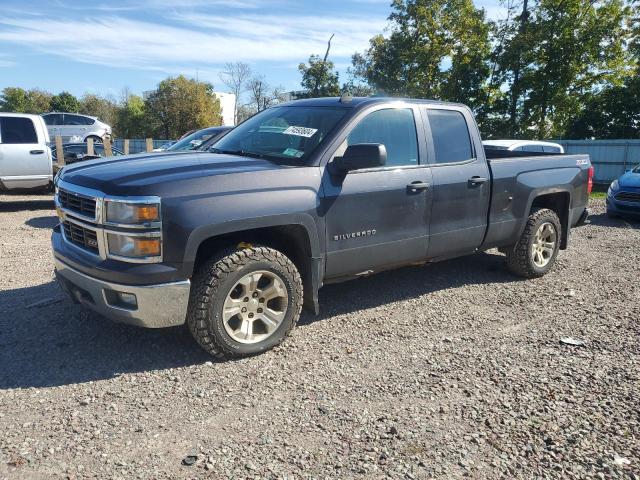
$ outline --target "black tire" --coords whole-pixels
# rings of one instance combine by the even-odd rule
[[[87,137],[87,141],[89,138],[93,139],[94,143],[94,144],[99,143],[103,143],[103,139],[101,137],[93,135]]]
[[[223,251],[204,262],[197,270],[193,278],[187,320],[188,328],[199,345],[207,352],[217,358],[234,358],[256,354],[270,349],[281,343],[295,326],[300,316],[303,296],[303,288],[300,275],[292,261],[279,251],[265,247],[255,246],[238,250],[230,249]],[[280,277],[287,289],[288,299],[284,320],[272,334],[261,342],[247,344],[236,341],[227,333],[222,316],[223,305],[228,294],[240,279],[253,271],[270,271]]]
[[[556,213],[549,209],[542,208],[533,210],[528,219],[524,230],[518,242],[512,247],[507,250],[507,265],[510,271],[519,276],[526,278],[537,278],[542,276],[549,272],[555,263],[557,257],[562,236],[561,223]],[[541,267],[535,264],[532,249],[536,233],[544,223],[551,223],[555,229],[556,239],[553,252],[547,264]]]

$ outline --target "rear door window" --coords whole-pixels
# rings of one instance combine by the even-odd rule
[[[47,126],[54,126],[61,125],[62,123],[62,114],[46,114],[48,115],[43,115],[43,119],[44,119]]]
[[[473,158],[473,152],[468,127],[464,115],[460,112],[455,110],[433,109],[427,109],[427,114],[432,135],[435,153],[435,163],[454,163],[467,161]]]
[[[4,144],[37,144],[38,142],[37,134],[32,119],[21,117],[0,117],[0,141]]]
[[[71,125],[75,126],[80,125],[91,125],[93,122],[93,120],[87,117],[79,115],[68,114],[64,114],[64,125]]]

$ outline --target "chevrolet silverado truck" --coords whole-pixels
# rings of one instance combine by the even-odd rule
[[[560,250],[568,248],[570,228],[585,221],[593,173],[588,156],[485,151],[471,110],[463,105],[410,99],[344,97],[301,100],[272,107],[250,118],[204,151],[93,160],[65,167],[56,178],[56,206],[60,221],[51,234],[56,274],[62,288],[73,299],[107,318],[139,326],[156,328],[186,324],[200,346],[215,357],[236,357],[266,351],[283,341],[299,319],[302,307],[318,313],[318,290],[325,284],[347,280],[406,265],[426,264],[498,247],[506,256],[506,265],[513,273],[530,279],[550,271]]]

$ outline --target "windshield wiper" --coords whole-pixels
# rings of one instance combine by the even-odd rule
[[[208,150],[210,153],[214,153],[234,155],[249,157],[268,160],[273,160],[280,159],[280,157],[273,155],[254,152],[243,150],[227,150],[216,148],[212,148]]]

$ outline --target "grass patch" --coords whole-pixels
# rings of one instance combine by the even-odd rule
[[[595,199],[605,199],[607,195],[607,193],[605,192],[599,192],[593,191],[591,194],[590,198]]]

